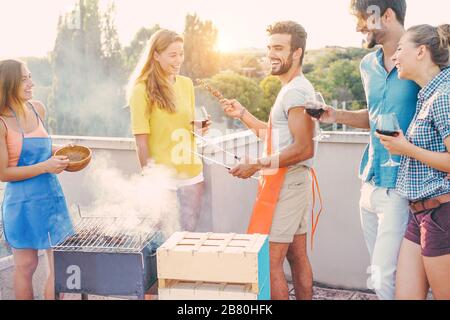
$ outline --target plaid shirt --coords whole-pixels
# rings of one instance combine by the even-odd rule
[[[443,141],[450,136],[450,67],[447,67],[419,92],[416,114],[407,132],[406,137],[410,142],[419,147],[433,152],[444,153],[448,151]],[[430,167],[419,161],[409,157],[403,156],[401,160],[401,165],[399,171],[396,188],[400,194],[412,201],[432,198],[443,194],[450,193],[450,181],[446,180],[447,173],[442,172]]]

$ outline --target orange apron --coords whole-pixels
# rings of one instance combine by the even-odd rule
[[[260,176],[257,196],[248,228],[247,233],[251,234],[255,233],[264,234],[269,234],[271,228],[273,216],[284,181],[287,170],[287,168],[279,168],[276,174],[264,175],[262,170]],[[272,155],[272,127],[271,118],[269,118],[268,127],[265,142],[267,156]]]
[[[254,206],[247,232],[249,234],[259,233],[260,234],[269,234],[272,224],[273,216],[288,168],[279,168],[275,174],[264,175],[262,170],[259,181],[257,197]],[[314,237],[322,210],[322,199],[318,182],[317,177],[313,168],[310,168],[312,179],[313,202],[312,211],[312,218],[311,222],[312,226],[311,239],[311,249],[313,249],[313,243]],[[265,142],[267,156],[272,155],[272,127],[271,118],[269,118],[268,127]],[[320,203],[320,209],[316,218],[314,212],[315,206],[315,191],[316,187]]]

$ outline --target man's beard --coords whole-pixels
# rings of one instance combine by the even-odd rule
[[[365,41],[364,46],[364,47],[368,49],[372,49],[376,46],[381,44],[381,40],[383,33],[384,32],[378,31],[379,32],[373,31],[372,30],[371,37],[367,40]]]
[[[366,40],[364,43],[364,48],[369,49],[373,49],[377,44],[377,42],[374,35],[369,39],[369,41]]]
[[[293,64],[293,53],[291,53],[288,58],[286,62],[284,63],[280,61],[281,64],[279,70],[273,70],[272,68],[271,75],[277,76],[282,75],[288,72],[291,68]]]

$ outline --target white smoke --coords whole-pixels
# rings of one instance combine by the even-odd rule
[[[93,200],[88,207],[80,208],[80,215],[77,208],[71,208],[75,225],[83,218],[97,218],[106,219],[111,222],[107,228],[109,233],[115,229],[122,230],[130,230],[144,234],[155,231],[161,231],[165,238],[180,230],[179,219],[179,211],[176,190],[173,183],[174,172],[164,167],[153,165],[144,169],[142,174],[127,175],[111,165],[113,162],[106,156],[101,155],[96,157],[87,170],[85,177],[84,185],[89,186],[89,192]]]

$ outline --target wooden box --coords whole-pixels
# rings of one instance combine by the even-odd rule
[[[225,284],[201,282],[192,282],[175,280],[167,281],[167,288],[159,288],[158,293],[158,299],[161,300],[260,300],[259,295],[253,292],[251,284]]]
[[[157,250],[157,270],[160,293],[166,297],[170,296],[169,292],[177,293],[174,297],[186,295],[190,292],[209,291],[223,291],[216,294],[222,298],[236,296],[232,299],[244,299],[245,294],[250,292],[260,300],[270,300],[269,244],[267,235],[251,235],[200,233],[176,232]],[[250,291],[245,290],[250,287]],[[190,299],[195,299],[193,295]]]

